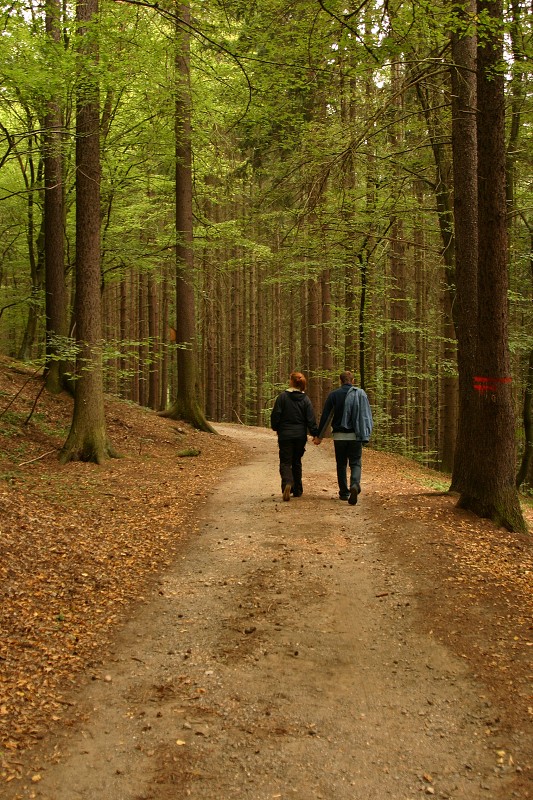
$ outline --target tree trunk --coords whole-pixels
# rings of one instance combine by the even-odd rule
[[[60,461],[64,463],[75,460],[102,463],[106,458],[115,454],[107,438],[105,418],[102,367],[100,240],[100,164],[98,83],[93,77],[98,57],[97,41],[90,32],[90,44],[85,44],[88,23],[95,24],[98,11],[98,0],[86,0],[78,3],[76,15],[81,37],[80,55],[83,60],[81,76],[79,80],[76,128],[76,277],[75,311],[77,348],[75,394],[73,418],[69,434],[60,454]]]
[[[533,231],[524,218],[516,215],[517,160],[520,149],[520,142],[522,130],[522,117],[527,96],[528,84],[525,63],[527,57],[521,40],[521,34],[523,30],[522,9],[519,0],[512,0],[510,6],[512,13],[512,22],[509,30],[514,63],[511,85],[510,122],[506,158],[507,211],[515,225],[521,222],[527,224],[530,240],[530,276],[533,282]],[[516,484],[518,488],[524,483],[533,470],[533,420],[532,413],[533,391],[533,351],[529,351],[529,357],[524,364],[526,372],[522,411],[524,447],[516,480]]]
[[[407,411],[408,383],[405,324],[407,313],[406,259],[404,235],[404,224],[401,217],[394,211],[391,215],[390,260],[391,280],[390,297],[391,389],[391,403],[390,407],[391,431],[396,440],[396,446],[402,448],[407,437],[408,426]],[[404,133],[400,119],[403,103],[403,97],[401,91],[402,80],[401,67],[397,59],[394,59],[391,66],[391,85],[393,96],[392,104],[394,108],[396,119],[389,132],[389,139],[394,150],[400,149],[404,142]],[[399,195],[395,201],[400,202]],[[402,186],[399,179],[397,185]]]
[[[265,329],[266,325],[265,320],[265,299],[266,293],[263,286],[263,271],[261,265],[258,265],[257,285],[258,285],[259,298],[257,316],[257,357],[256,380],[256,395],[255,416],[257,425],[264,425],[263,408],[263,397],[265,374],[266,370],[264,350],[265,334]]]
[[[366,337],[366,323],[365,319],[366,311],[367,294],[368,272],[368,251],[365,246],[358,255],[360,267],[360,280],[361,284],[359,301],[358,324],[358,335],[357,339],[358,345],[358,357],[359,379],[358,383],[361,388],[365,390],[366,382],[366,352],[367,348]],[[355,360],[351,360],[349,369],[354,371],[355,365]],[[352,335],[354,343],[356,337]]]
[[[309,332],[309,369],[307,391],[313,406],[316,410],[321,407],[321,381],[320,377],[321,357],[320,322],[321,321],[320,308],[321,303],[320,298],[320,283],[314,278],[308,282],[308,311],[307,309]]]
[[[331,278],[330,269],[325,269],[321,275],[321,288],[322,332],[322,362],[323,370],[325,374],[321,383],[321,390],[320,405],[315,408],[315,412],[318,413],[330,391],[333,389],[333,378],[334,366],[333,353],[331,299]]]
[[[159,304],[158,299],[159,287],[154,278],[153,272],[148,275],[148,341],[149,355],[148,378],[148,406],[155,411],[159,410],[161,375],[161,329],[159,315]]]
[[[533,422],[532,413],[533,391],[533,349],[529,355],[526,385],[524,392],[523,407],[523,418],[524,436],[525,442],[520,467],[517,474],[516,483],[518,489],[530,474],[533,463]]]
[[[169,379],[169,347],[170,337],[169,314],[168,308],[169,304],[168,293],[168,289],[169,283],[166,263],[163,267],[163,279],[161,291],[162,299],[162,305],[160,329],[162,344],[161,373],[161,383],[158,410],[165,410],[167,403]]]
[[[29,135],[27,141],[27,148],[26,165],[23,169],[23,177],[27,194],[26,206],[27,210],[27,231],[26,236],[32,286],[31,292],[32,296],[28,306],[28,316],[22,342],[18,352],[19,360],[24,361],[32,358],[32,352],[37,336],[40,307],[40,297],[43,286],[44,270],[44,220],[40,232],[36,235],[35,203],[36,173],[34,160],[35,140],[34,135]],[[27,111],[29,131],[33,128],[30,112]]]
[[[478,263],[477,275],[478,295],[477,334],[471,422],[476,435],[468,484],[462,487],[459,505],[491,519],[509,530],[525,532],[527,528],[521,512],[515,481],[516,459],[515,424],[511,387],[508,341],[508,293],[505,157],[505,106],[503,78],[499,69],[504,54],[500,31],[503,14],[501,0],[479,0],[477,8],[478,19],[489,18],[492,25],[490,30],[484,31],[483,44],[478,45],[477,79],[478,225]]]
[[[44,123],[44,180],[45,184],[44,203],[45,294],[46,328],[46,358],[45,375],[46,387],[50,392],[59,393],[64,387],[64,377],[65,361],[61,354],[62,342],[67,336],[66,297],[64,243],[64,198],[62,159],[62,116],[59,102],[53,99],[49,104]],[[52,44],[59,44],[61,37],[60,20],[61,8],[59,0],[46,0],[46,32]]]
[[[472,425],[472,403],[474,399],[473,385],[477,316],[477,241],[478,237],[477,204],[477,130],[475,113],[476,103],[476,41],[474,37],[457,31],[452,34],[452,146],[454,185],[455,249],[455,275],[456,293],[454,307],[454,320],[458,345],[457,352],[459,395],[458,429],[450,491],[460,492],[463,486],[469,485],[475,441]],[[475,0],[471,0],[466,12],[475,13]]]
[[[441,292],[442,298],[442,340],[441,347],[443,367],[441,371],[441,401],[440,405],[441,421],[438,448],[439,466],[441,470],[447,473],[452,473],[456,439],[458,412],[458,395],[457,378],[451,372],[449,365],[454,363],[456,358],[455,333],[452,317],[452,296],[449,288]]]
[[[417,95],[425,117],[435,164],[435,182],[434,187],[439,228],[443,245],[442,257],[444,262],[447,293],[442,300],[443,319],[442,326],[442,361],[445,365],[444,373],[441,377],[442,397],[438,443],[440,468],[448,473],[452,471],[456,441],[457,421],[457,382],[447,366],[456,359],[455,341],[455,329],[453,325],[452,312],[455,289],[455,262],[452,214],[452,195],[450,183],[451,171],[445,144],[446,134],[438,111],[434,110],[435,102],[432,98],[429,85],[419,80],[416,85]]]
[[[416,397],[413,436],[414,445],[417,452],[427,454],[430,448],[429,441],[430,417],[428,352],[427,331],[428,307],[428,292],[429,282],[425,273],[424,253],[425,245],[425,232],[420,220],[415,222],[414,241],[414,266],[417,328],[415,338],[415,350],[417,359],[418,373],[416,380]],[[418,208],[422,209],[424,205],[424,195],[422,182],[418,180],[414,185]]]
[[[147,275],[145,271],[141,270],[138,277],[138,311],[137,326],[138,334],[136,338],[138,343],[137,348],[138,359],[139,387],[139,405],[144,406],[148,406],[148,362],[149,358],[148,333],[148,304]]]
[[[209,425],[198,402],[195,304],[193,280],[192,162],[191,147],[191,101],[189,84],[190,42],[189,28],[190,20],[190,9],[187,3],[176,2],[175,7],[176,17],[175,40],[176,53],[175,60],[176,88],[175,117],[175,152],[176,156],[175,181],[176,205],[175,209],[176,225],[176,333],[177,355],[177,396],[170,408],[161,414],[174,419],[182,419],[199,429],[214,433],[214,429]]]

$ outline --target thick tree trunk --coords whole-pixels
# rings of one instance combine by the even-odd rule
[[[503,14],[501,0],[479,0],[477,10],[479,19],[489,16],[493,25],[490,32],[485,31],[484,43],[478,47],[477,84],[478,200],[478,295],[477,336],[471,422],[476,435],[472,456],[473,464],[468,484],[462,487],[459,505],[514,531],[526,531],[526,526],[521,511],[515,483],[516,462],[515,419],[511,389],[510,360],[508,345],[508,293],[505,157],[505,106],[503,78],[499,71],[503,53],[502,41],[499,29]]]
[[[459,381],[459,405],[458,428],[451,485],[450,490],[456,492],[469,485],[475,441],[472,419],[473,385],[477,319],[477,242],[478,238],[477,205],[477,129],[475,113],[476,103],[476,39],[455,31],[452,35],[452,143],[454,180],[455,250],[455,274],[456,294],[454,306],[454,319],[458,345],[457,354]],[[468,12],[475,14],[475,0],[471,0]]]
[[[176,203],[176,333],[177,355],[177,396],[170,408],[161,414],[168,417],[185,420],[198,429],[216,433],[207,421],[198,401],[195,302],[193,280],[192,164],[191,159],[191,102],[189,86],[189,75],[190,45],[189,30],[185,25],[182,29],[180,20],[190,23],[190,9],[187,4],[177,2],[175,6],[176,14],[176,84],[175,129],[176,168],[175,177]]]
[[[116,455],[108,440],[106,430],[102,373],[102,358],[100,270],[100,160],[98,87],[94,80],[90,65],[97,61],[97,47],[91,34],[91,45],[81,48],[82,58],[86,59],[79,86],[76,131],[76,286],[75,311],[78,354],[76,364],[75,398],[72,426],[59,457],[62,463],[77,460],[101,463],[108,457]],[[86,23],[95,21],[98,13],[98,0],[87,0],[78,4],[77,19],[81,30]]]
[[[65,282],[63,185],[62,168],[62,117],[60,105],[56,100],[51,100],[44,122],[44,178],[45,182],[44,211],[45,287],[46,333],[46,358],[45,375],[46,387],[50,392],[59,393],[64,387],[64,377],[65,361],[61,353],[62,343],[67,335],[66,290]],[[59,44],[61,35],[60,22],[61,9],[59,0],[46,0],[46,32],[52,43]]]

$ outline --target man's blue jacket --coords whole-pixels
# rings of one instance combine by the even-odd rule
[[[365,442],[369,440],[373,424],[372,414],[366,393],[361,389],[349,384],[342,384],[339,388],[331,392],[326,400],[319,424],[319,438],[323,439],[330,422],[333,433],[355,433],[358,440]],[[351,425],[343,425],[343,416],[346,400],[350,392],[350,413]]]

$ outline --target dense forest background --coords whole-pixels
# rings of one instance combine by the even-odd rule
[[[493,380],[509,382],[516,447],[515,471],[530,442],[533,342],[531,72],[531,4],[525,0],[460,6],[445,0],[349,4],[332,0],[192,0],[191,4],[98,1],[18,0],[1,4],[0,181],[0,352],[40,367],[61,362],[65,387],[79,353],[79,330],[99,316],[104,390],[161,411],[180,393],[180,351],[192,352],[196,370],[186,376],[207,419],[267,425],[272,402],[294,368],[309,377],[309,393],[317,411],[343,368],[352,369],[370,397],[375,417],[373,444],[451,472],[454,463],[460,401],[457,354],[457,180],[454,152],[466,140],[457,129],[457,77],[457,42],[477,37],[477,47],[496,35],[503,52],[488,80],[502,87],[505,105],[505,262],[510,375],[486,371],[483,393],[500,390]],[[84,257],[80,241],[88,231],[97,231],[97,276],[100,304],[76,296]],[[98,122],[98,171],[84,170],[82,147],[91,141],[91,109]],[[490,226],[479,234],[486,249],[503,247]],[[95,184],[99,186],[97,221],[85,216]],[[190,295],[180,292],[184,277],[175,255],[182,252]],[[195,332],[191,341],[180,330],[192,317]],[[533,485],[530,459],[521,484]],[[191,216],[191,243],[187,238],[187,215]]]

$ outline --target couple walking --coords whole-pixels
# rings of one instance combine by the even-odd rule
[[[351,372],[345,371],[340,374],[340,387],[328,394],[318,426],[310,399],[305,393],[306,379],[301,372],[291,372],[289,388],[277,396],[271,415],[271,426],[278,436],[280,473],[283,501],[289,501],[291,493],[297,498],[303,493],[301,460],[305,451],[308,431],[312,436],[314,444],[319,445],[331,423],[332,428],[340,499],[355,505],[361,490],[362,445],[369,440],[372,429],[372,416],[366,393],[353,385],[353,376]],[[347,465],[350,465],[350,483],[347,482]]]

